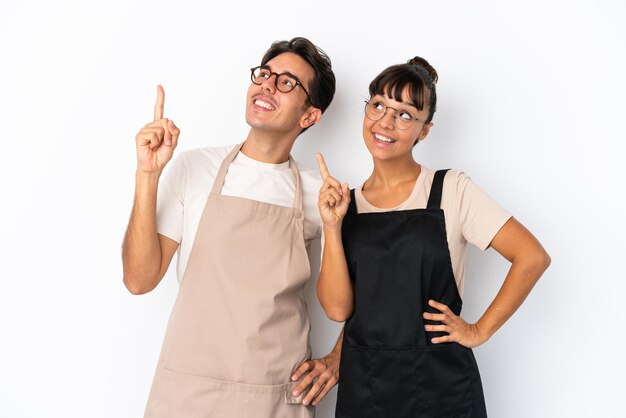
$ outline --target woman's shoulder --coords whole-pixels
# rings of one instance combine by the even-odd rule
[[[470,176],[460,169],[439,169],[435,170],[423,167],[424,173],[426,177],[425,182],[425,186],[429,188],[432,187],[435,175],[439,171],[445,171],[445,174],[442,187],[442,204],[445,204],[449,208],[453,207],[457,208],[465,202],[472,199],[477,189]]]
[[[499,212],[500,208],[498,204],[480,186],[476,184],[468,174],[461,170],[455,169],[451,169],[446,174],[443,186],[442,195],[442,206],[446,205],[449,209],[453,208],[461,214],[475,211],[488,213],[490,211]]]
[[[435,175],[438,171],[445,171],[444,183],[443,188],[451,188],[455,189],[461,186],[469,184],[472,182],[471,178],[463,171],[459,169],[450,168],[440,169],[432,169],[428,167],[422,165],[421,168],[423,174],[426,178],[426,181],[431,184],[434,179]]]

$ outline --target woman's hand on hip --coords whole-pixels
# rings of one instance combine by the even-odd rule
[[[440,322],[442,324],[433,325],[427,324],[424,329],[428,332],[444,332],[448,334],[443,336],[432,338],[431,342],[435,344],[455,342],[468,348],[472,348],[480,345],[488,339],[482,336],[476,324],[471,324],[467,322],[462,318],[454,314],[447,305],[437,302],[433,300],[429,300],[429,305],[441,312],[435,313],[423,312],[423,318],[432,321]]]

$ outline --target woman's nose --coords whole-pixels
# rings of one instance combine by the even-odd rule
[[[379,124],[383,127],[387,129],[393,129],[395,126],[395,113],[393,109],[386,109],[384,114],[379,121]]]

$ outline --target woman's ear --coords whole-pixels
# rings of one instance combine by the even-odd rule
[[[427,136],[429,133],[430,128],[434,125],[431,121],[430,123],[428,123],[424,124],[414,144],[415,145],[419,142],[423,141]]]

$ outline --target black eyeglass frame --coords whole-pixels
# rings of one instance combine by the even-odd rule
[[[412,127],[415,121],[417,121],[425,124],[427,121],[424,119],[415,118],[411,119],[411,123],[405,128],[401,128],[395,121],[397,117],[398,109],[388,106],[381,102],[380,104],[385,107],[379,118],[374,119],[368,116],[367,108],[371,100],[370,98],[369,100],[365,100],[365,104],[364,108],[365,116],[372,121],[377,121],[382,119],[385,115],[388,109],[394,110],[393,116],[395,125],[397,129],[402,130],[406,130]]]
[[[251,80],[253,84],[258,85],[262,85],[262,82],[260,83],[255,80],[254,74],[256,70],[263,69],[269,71],[270,75],[268,79],[264,79],[263,81],[268,80],[273,76],[275,76],[274,81],[275,86],[277,90],[284,93],[288,93],[294,90],[299,85],[305,93],[309,102],[312,103],[309,93],[304,86],[296,76],[288,72],[278,73],[271,71],[269,67],[264,65],[251,68]],[[296,84],[290,89],[286,91],[283,90],[279,87],[278,82],[279,77],[284,75],[294,79]]]

